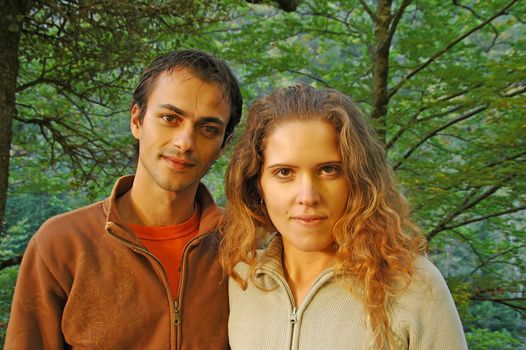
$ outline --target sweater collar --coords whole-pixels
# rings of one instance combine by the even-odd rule
[[[258,251],[259,266],[256,270],[256,275],[263,274],[269,272],[273,273],[285,278],[285,276],[282,262],[283,252],[283,244],[281,236],[279,233],[274,233],[274,234],[267,245],[265,249]]]
[[[118,179],[114,187],[110,196],[104,201],[103,206],[107,218],[106,223],[106,230],[112,234],[131,243],[141,246],[140,241],[134,234],[118,213],[116,203],[116,199],[131,189],[134,179],[134,175],[128,175]],[[203,183],[199,183],[196,195],[196,201],[201,208],[201,212],[198,235],[207,233],[216,229],[222,214],[222,210],[217,207],[211,194]]]
[[[270,240],[266,248],[258,251],[258,266],[255,271],[255,277],[257,280],[258,285],[265,289],[272,289],[278,286],[288,286],[286,280],[282,263],[283,251],[283,242],[280,234],[276,232]],[[334,268],[332,267],[323,271],[317,276],[309,290],[303,302],[307,304],[311,301],[310,300],[322,286],[332,280],[334,276]]]

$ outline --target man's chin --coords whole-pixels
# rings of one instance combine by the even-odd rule
[[[197,188],[198,184],[198,182],[175,182],[165,181],[162,183],[158,183],[158,186],[162,189],[168,192],[179,193],[188,191],[194,188]]]

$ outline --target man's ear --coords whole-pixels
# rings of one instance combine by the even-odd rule
[[[233,133],[231,133],[231,134],[227,136],[223,143],[222,147],[221,148],[220,155],[222,155],[226,150],[230,143],[233,139]]]
[[[131,110],[131,116],[130,125],[131,131],[135,139],[139,140],[140,138],[142,122],[140,119],[141,110],[137,104],[134,104]]]

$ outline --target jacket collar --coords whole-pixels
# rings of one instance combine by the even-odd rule
[[[273,289],[280,285],[287,285],[282,262],[283,252],[283,242],[280,234],[276,232],[270,240],[267,246],[264,250],[258,250],[258,266],[255,271],[255,275],[256,283],[264,289]],[[321,272],[314,281],[307,295],[305,300],[310,299],[313,294],[318,289],[333,278],[334,274],[334,268],[332,267]]]
[[[106,215],[106,229],[109,233],[136,245],[141,245],[140,240],[133,234],[131,230],[118,213],[116,203],[116,199],[131,189],[135,175],[128,175],[118,179],[113,189],[111,194],[103,203],[103,208]],[[222,215],[222,210],[216,205],[212,196],[204,184],[199,183],[196,195],[196,201],[201,209],[201,213],[198,234],[199,235],[215,230]]]
[[[277,233],[275,233],[269,242],[266,248],[258,251],[259,266],[256,270],[256,275],[263,274],[269,272],[276,274],[284,278],[284,270],[282,265],[283,249],[283,244],[281,236]]]

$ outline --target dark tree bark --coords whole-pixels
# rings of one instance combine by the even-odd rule
[[[371,116],[376,122],[375,126],[380,140],[385,141],[386,125],[385,115],[387,114],[387,106],[389,101],[388,92],[389,53],[391,42],[391,38],[389,34],[389,24],[391,17],[391,0],[378,0],[375,16],[375,30],[374,32],[376,44],[374,55],[373,74],[372,85],[373,83],[372,108]]]
[[[280,9],[286,12],[294,12],[297,8],[299,6],[300,0],[278,0],[274,1],[277,2]],[[249,3],[256,4],[263,3],[263,1],[261,0],[245,0]]]
[[[4,220],[7,196],[8,177],[9,171],[10,149],[12,137],[12,124],[15,113],[15,95],[19,65],[18,57],[19,45],[22,23],[28,7],[28,1],[12,0],[0,0],[0,107],[0,234],[2,234],[4,229]]]
[[[300,2],[299,0],[277,0],[278,3],[280,8],[281,9],[287,12],[294,12],[297,8]]]

